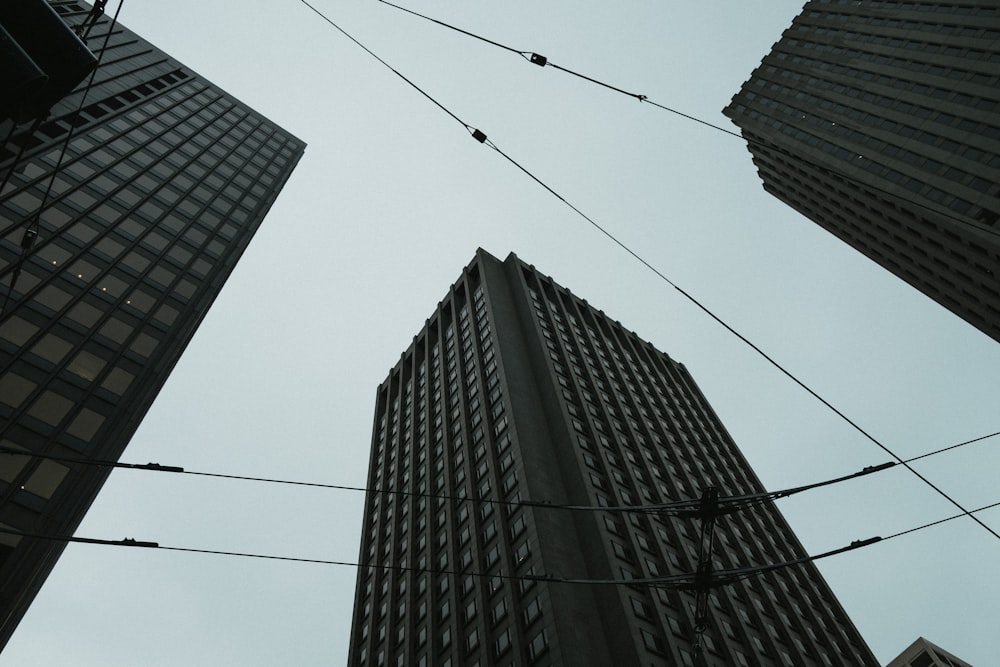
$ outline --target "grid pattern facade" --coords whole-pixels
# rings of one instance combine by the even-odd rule
[[[109,469],[34,458],[29,453],[116,461],[305,149],[303,143],[123,27],[116,24],[78,121],[72,126],[85,84],[54,107],[49,118],[32,133],[30,123],[16,128],[0,154],[0,175],[10,175],[0,197],[0,298],[7,297],[0,324],[0,446],[26,453],[0,456],[0,527],[36,534],[71,535],[106,478]],[[4,645],[61,552],[61,543],[0,534],[0,648]],[[70,26],[80,23],[91,8],[78,2],[50,2]],[[91,31],[87,45],[97,54],[111,25],[105,17]],[[38,214],[37,239],[22,258],[22,238]],[[0,135],[6,136],[12,125],[0,122]],[[71,139],[57,170],[66,136]],[[15,283],[14,272],[20,261],[23,268]]]
[[[724,495],[760,492],[762,487],[684,367],[512,255],[502,262],[480,250],[378,390],[368,486],[401,493],[370,492],[366,504],[349,664],[357,667],[531,665],[693,665],[694,594],[642,584],[590,585],[560,583],[559,579],[633,579],[693,573],[697,568],[700,525],[695,521],[635,512],[573,512],[521,502],[599,506],[642,505],[697,498],[710,485]],[[711,666],[876,665],[872,655],[814,566],[777,571],[711,592],[703,655]],[[802,557],[802,548],[774,506],[719,519],[716,528],[715,568],[749,567]]]
[[[742,130],[766,190],[992,337],[1000,341],[1000,44],[1000,8],[991,0],[929,1],[849,0],[811,0],[723,112]]]

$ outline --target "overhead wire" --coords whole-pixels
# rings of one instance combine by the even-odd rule
[[[575,511],[596,511],[614,513],[667,513],[676,516],[698,516],[701,499],[693,499],[638,505],[602,506],[557,503],[545,500],[527,501],[514,501],[497,498],[473,497],[394,489],[281,479],[214,472],[188,470],[184,467],[150,462],[142,464],[32,452],[0,444],[0,455],[31,457],[50,460],[67,464],[162,472],[216,478],[379,494],[504,506]],[[878,465],[868,466],[859,471],[822,481],[779,490],[719,497],[720,513],[726,513],[785,498],[807,491],[836,484],[891,469],[901,463],[889,461]],[[907,463],[950,451],[1000,435],[998,431],[906,459]]]
[[[520,50],[487,38],[472,32],[385,0],[377,0],[383,4],[483,42],[521,56],[531,63],[543,67],[547,66],[635,99],[746,142],[748,146],[785,151],[781,146],[764,140],[750,137],[652,100],[646,95],[632,92],[554,63],[546,57],[533,51]],[[951,212],[937,209],[925,203],[914,200],[901,193],[894,192],[831,167],[822,165],[801,155],[795,155],[796,158],[822,171],[839,177],[869,190],[918,207],[975,229],[985,234],[1000,237],[1000,231],[984,227]]]
[[[727,323],[700,301],[673,281],[609,231],[570,202],[532,172],[504,152],[480,130],[462,120],[440,102],[373,52],[306,0],[298,0],[303,4],[399,77],[459,123],[480,143],[487,145],[560,201],[669,285],[676,291],[756,352],[772,366],[794,382],[863,436],[905,467],[921,481],[1000,541],[1000,533],[976,517],[950,495],[907,463],[879,440],[801,380],[773,358]]]
[[[130,538],[115,540],[73,536],[59,536],[23,531],[0,525],[0,533],[22,538],[118,547],[155,549],[168,551],[325,565],[456,576],[473,576],[477,578],[587,585],[622,585],[626,586],[647,585],[685,590],[704,584],[695,580],[695,574],[684,574],[624,579],[592,579],[560,577],[549,574],[534,574],[518,575],[435,568],[418,567],[389,563],[368,563],[223,550],[170,546],[153,541]],[[895,533],[887,537],[876,537],[852,541],[849,545],[817,554],[771,564],[714,571],[709,586],[715,587],[732,583],[754,576],[822,559],[867,547],[948,522],[966,516],[964,512]],[[970,511],[977,513],[1000,506],[1000,501]]]

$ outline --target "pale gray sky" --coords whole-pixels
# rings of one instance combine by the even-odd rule
[[[502,258],[511,250],[687,365],[767,487],[777,489],[846,474],[889,459],[548,194],[298,2],[198,0],[146,4],[132,0],[121,11],[122,22],[309,143],[305,156],[122,459],[178,465],[187,469],[355,485],[365,484],[375,389],[479,245]],[[763,192],[742,141],[471,40],[374,2],[315,1],[317,7],[690,292],[905,458],[1000,429],[1000,346]],[[355,579],[353,568],[71,544],[1,656],[2,665],[325,665],[345,662]],[[729,128],[720,111],[802,7],[800,0],[675,2],[450,2],[414,0],[413,8]],[[821,562],[819,567],[880,660],[886,662],[921,634],[978,667],[997,663],[1000,541],[966,518]],[[77,533],[83,537],[151,539],[165,545],[356,561],[363,500],[362,494],[116,470]],[[904,470],[894,470],[784,500],[780,506],[809,552],[821,552],[951,515],[954,509]],[[916,467],[970,508],[1000,501],[995,482],[1000,442],[990,440],[921,461]],[[1000,530],[1000,510],[980,517]]]

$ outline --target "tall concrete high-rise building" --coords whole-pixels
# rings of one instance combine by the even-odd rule
[[[90,27],[85,42],[101,58],[91,87],[86,79],[53,107],[41,124],[0,122],[0,177],[5,184],[0,192],[0,500],[0,530],[64,537],[73,533],[107,477],[110,468],[72,463],[66,459],[117,460],[303,153],[304,143],[121,25],[115,25],[105,48],[111,17],[102,17]],[[0,647],[4,646],[62,551],[63,543],[0,532]],[[86,22],[91,7],[74,0],[52,0],[48,4],[70,27]]]
[[[766,190],[996,340],[1000,340],[1000,70],[1000,7],[991,0],[957,0],[953,2],[877,0],[810,0],[723,112],[741,129]]]
[[[349,659],[352,667],[411,666],[563,665],[576,667],[618,665],[804,666],[877,665],[870,651],[813,564],[778,569],[709,591],[702,616],[696,613],[698,594],[668,585],[670,577],[692,575],[710,552],[712,571],[786,562],[804,556],[803,548],[772,503],[717,519],[714,550],[705,552],[699,520],[655,511],[613,511],[600,508],[697,501],[712,487],[722,496],[760,493],[762,486],[684,367],[513,255],[502,262],[480,249],[377,390],[369,479]],[[694,647],[699,616],[705,618],[700,653]]]
[[[886,667],[972,667],[971,665],[920,636],[897,657],[888,663]]]

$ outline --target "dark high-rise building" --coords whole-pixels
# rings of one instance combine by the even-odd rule
[[[971,665],[920,636],[898,656],[888,663],[886,667],[971,667]]]
[[[1000,8],[993,0],[959,0],[954,2],[875,0],[811,0],[723,112],[741,129],[766,190],[993,338],[1000,340],[1000,60]]]
[[[694,574],[704,554],[699,520],[652,511],[612,511],[599,508],[660,504],[699,498],[711,487],[722,496],[762,492],[760,483],[684,367],[511,254],[503,263],[480,249],[377,390],[369,483],[363,529],[349,661],[353,667],[532,665],[695,665],[696,593],[669,586],[663,578]],[[712,667],[876,665],[874,657],[814,566],[783,568],[709,591],[701,654]],[[778,511],[770,504],[717,519],[711,571],[780,563],[804,556],[802,547]]]
[[[53,107],[48,118],[37,126],[0,121],[0,179],[6,179],[0,197],[0,505],[0,529],[37,535],[71,536],[105,480],[110,469],[33,456],[117,460],[304,151],[305,144],[119,24],[115,25],[101,57],[111,20],[103,16],[91,27],[85,43],[101,60],[91,87],[85,80]],[[0,648],[5,644],[63,549],[63,543],[0,532]],[[52,0],[49,5],[72,27],[85,21],[91,7],[75,1]]]

